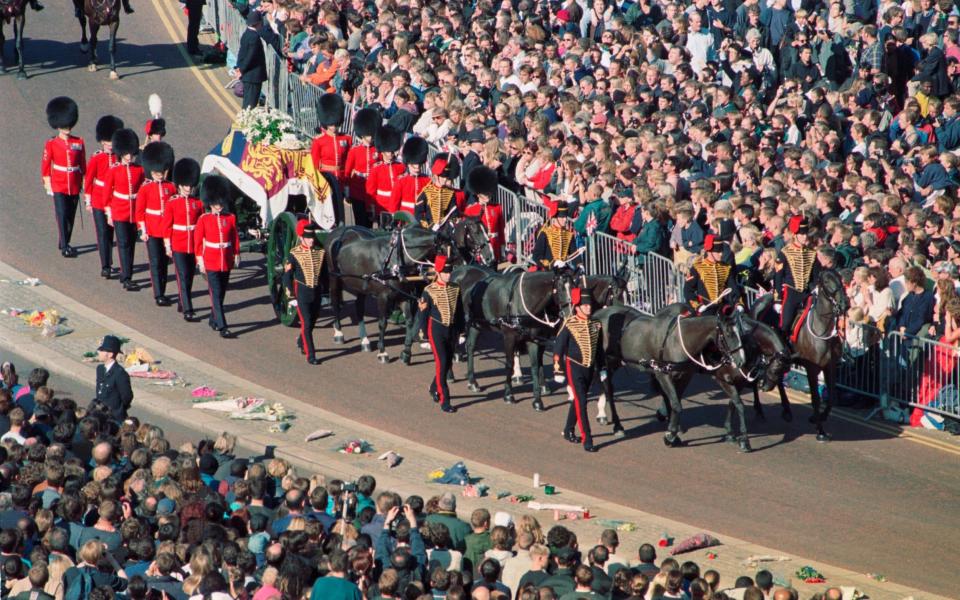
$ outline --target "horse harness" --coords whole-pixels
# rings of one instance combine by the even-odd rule
[[[538,323],[552,329],[558,324],[561,320],[551,321],[545,311],[543,318],[537,317],[528,308],[523,294],[522,281],[527,272],[523,271],[510,288],[511,306],[514,295],[518,294],[524,314],[512,314],[499,317],[493,320],[471,317],[469,323],[494,328],[505,328],[513,330],[520,336],[536,342],[549,343],[554,339],[536,334],[537,326],[525,327],[522,323],[527,319],[532,319]]]

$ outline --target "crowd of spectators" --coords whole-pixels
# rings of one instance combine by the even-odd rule
[[[22,385],[13,364],[4,363],[0,410],[0,597],[18,600],[144,600],[297,600],[578,599],[797,600],[796,590],[777,586],[767,570],[735,579],[670,557],[659,560],[651,543],[632,550],[621,546],[616,529],[604,530],[598,539],[579,539],[574,527],[556,525],[545,531],[534,517],[478,508],[468,515],[458,512],[455,494],[405,497],[379,488],[372,475],[346,481],[304,475],[283,459],[268,456],[241,458],[235,453],[236,437],[227,434],[174,446],[160,428],[132,417],[116,423],[105,413],[82,408],[50,387],[48,371],[36,368]],[[840,600],[840,589],[832,588],[816,597]]]

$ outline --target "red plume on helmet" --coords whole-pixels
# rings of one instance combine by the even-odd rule
[[[305,219],[298,220],[296,227],[296,232],[299,237],[303,237],[306,229],[309,224],[309,221]]]
[[[437,273],[441,273],[445,270],[448,261],[447,256],[443,255],[438,255],[434,261],[434,268]]]
[[[574,306],[580,305],[582,294],[582,290],[578,287],[572,289],[570,293],[571,301]]]

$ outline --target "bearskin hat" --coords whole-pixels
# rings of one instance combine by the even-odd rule
[[[323,127],[330,126],[338,126],[342,124],[344,116],[345,106],[344,102],[339,95],[331,93],[325,93],[319,98],[318,115],[319,124]]]
[[[431,173],[436,176],[443,177],[447,179],[457,179],[460,175],[460,165],[458,160],[455,156],[448,153],[440,153],[434,159],[431,168]]]
[[[357,137],[375,136],[382,123],[382,118],[378,110],[369,107],[360,110],[354,117],[354,132]]]
[[[114,133],[120,129],[124,128],[124,124],[122,120],[112,115],[105,115],[99,119],[96,125],[96,142],[106,142],[111,141]]]
[[[426,161],[428,154],[428,143],[424,138],[417,136],[413,136],[404,143],[402,151],[402,161],[406,164],[422,164]]]
[[[375,141],[376,149],[382,152],[395,152],[400,149],[402,142],[402,132],[394,127],[388,125],[384,125],[377,130]]]
[[[174,167],[174,153],[172,147],[165,142],[158,141],[147,144],[143,149],[141,155],[141,165],[147,175],[154,172],[167,173]]]
[[[186,186],[195,187],[198,185],[200,176],[200,166],[198,162],[191,158],[184,158],[177,161],[173,168],[172,179],[174,183],[179,186]]]
[[[216,204],[219,204],[226,208],[231,206],[231,184],[226,178],[220,175],[209,175],[204,179],[201,192],[201,198],[205,206],[209,207]]]
[[[79,110],[75,101],[68,97],[62,96],[54,98],[48,102],[46,109],[47,117],[49,126],[54,129],[71,129],[76,126],[79,118]]]
[[[498,178],[497,173],[491,168],[484,166],[477,166],[470,171],[467,176],[467,187],[470,192],[474,194],[487,196],[491,198],[496,198],[497,194]]]
[[[154,135],[166,136],[166,123],[164,118],[155,118],[147,121],[145,125],[145,133],[147,136]]]
[[[136,155],[139,151],[139,139],[136,133],[132,130],[128,128],[118,129],[113,135],[112,138],[113,153],[119,157],[127,155]]]

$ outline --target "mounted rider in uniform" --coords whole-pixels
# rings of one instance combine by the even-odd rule
[[[794,234],[791,243],[783,248],[777,258],[775,266],[775,299],[781,302],[780,329],[789,336],[797,314],[809,297],[812,289],[819,277],[820,266],[816,256],[816,251],[809,246],[809,223],[805,217],[793,217],[789,223],[789,230]]]
[[[722,314],[730,314],[740,301],[741,289],[736,276],[736,269],[727,242],[719,240],[712,233],[704,237],[703,253],[694,259],[684,286],[684,300],[700,314],[716,314],[718,310]]]

